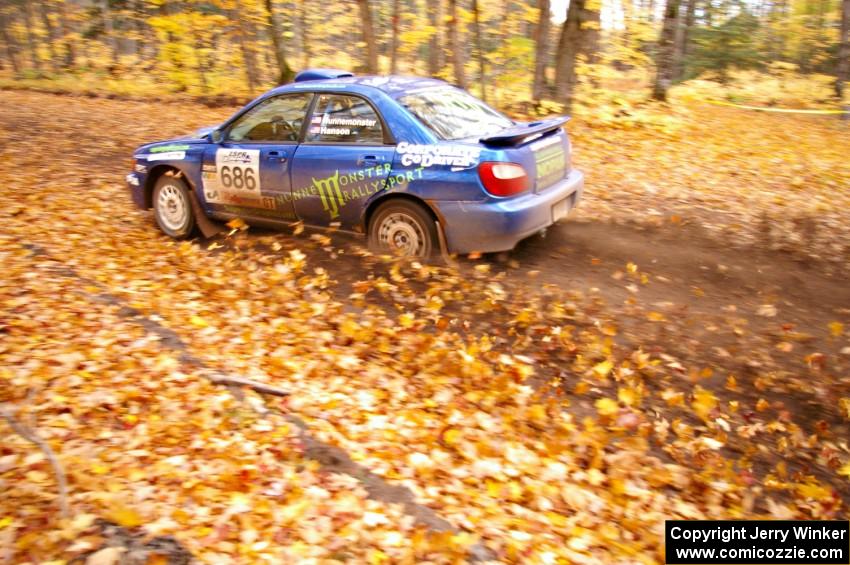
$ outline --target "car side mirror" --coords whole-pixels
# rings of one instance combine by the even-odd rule
[[[210,138],[213,143],[220,143],[223,139],[223,134],[221,130],[215,129],[217,130],[213,130],[210,134]]]

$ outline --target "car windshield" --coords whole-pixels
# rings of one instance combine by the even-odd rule
[[[435,88],[407,94],[399,98],[399,102],[442,139],[453,140],[493,134],[513,125],[513,122],[466,92],[452,88]]]

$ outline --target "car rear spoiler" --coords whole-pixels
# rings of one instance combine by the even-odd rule
[[[547,133],[563,126],[570,118],[566,115],[528,123],[521,123],[490,136],[480,138],[480,142],[492,146],[513,146],[520,145],[528,141],[541,137]]]

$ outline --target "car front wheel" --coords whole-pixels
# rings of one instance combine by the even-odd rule
[[[421,205],[405,200],[390,200],[380,206],[373,215],[370,221],[368,234],[370,247],[380,252],[389,252],[404,256],[428,258],[432,253],[437,239],[436,226],[431,216]]]
[[[183,180],[170,176],[164,175],[158,179],[154,189],[153,198],[154,213],[157,224],[164,233],[175,239],[183,239],[190,236],[195,226],[195,221],[187,185]]]

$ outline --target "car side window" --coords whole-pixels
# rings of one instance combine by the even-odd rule
[[[298,142],[301,129],[312,95],[307,92],[273,97],[258,104],[241,117],[230,127],[227,140],[233,142]]]
[[[384,138],[381,122],[377,114],[370,104],[363,99],[355,96],[332,94],[323,94],[319,96],[313,112],[306,138],[307,142],[345,143],[378,145],[383,144]]]

